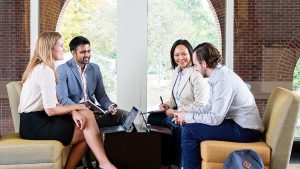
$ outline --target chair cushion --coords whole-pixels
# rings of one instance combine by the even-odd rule
[[[5,165],[24,164],[47,163],[54,163],[58,162],[62,164],[62,151],[64,147],[60,142],[53,140],[29,140],[21,139],[18,134],[11,134],[13,135],[2,136],[0,139],[0,165]]]
[[[208,140],[210,141],[205,141],[201,142],[201,156],[203,161],[217,163],[223,163],[230,153],[235,150],[246,149],[251,149],[257,152],[262,158],[265,166],[269,166],[270,164],[270,158],[271,150],[269,146],[264,142],[243,143],[231,142],[222,141],[218,141]]]
[[[0,169],[54,169],[54,164],[52,163],[40,163],[36,164],[22,164],[6,165],[0,165]],[[60,168],[56,168],[58,169],[62,169],[62,167],[58,167]]]
[[[212,162],[202,161],[202,168],[205,169],[223,169],[223,163],[216,163]],[[265,169],[269,169],[269,166],[265,166]]]

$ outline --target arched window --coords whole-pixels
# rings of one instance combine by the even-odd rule
[[[197,0],[193,1],[185,0],[150,0],[148,3],[148,60],[147,83],[147,109],[149,110],[158,109],[158,105],[160,102],[159,96],[163,96],[164,100],[168,100],[171,96],[171,71],[170,50],[174,42],[178,39],[187,39],[192,45],[194,47],[200,43],[205,42],[209,42],[220,48],[221,40],[220,27],[216,15],[213,10],[213,9],[207,0]]]
[[[115,64],[116,56],[116,42],[117,16],[117,0],[93,0],[92,4],[91,1],[77,0],[70,0],[65,3],[65,5],[62,11],[58,22],[57,31],[61,33],[64,39],[67,52],[66,53],[64,62],[73,57],[72,56],[69,50],[68,45],[71,39],[79,35],[83,36],[89,39],[91,43],[91,47],[92,51],[91,61],[99,65],[101,70],[106,91],[109,96],[111,100],[116,101],[116,68]]]

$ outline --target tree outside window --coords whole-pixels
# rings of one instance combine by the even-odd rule
[[[293,80],[292,89],[300,94],[300,62],[299,59],[295,67],[293,76]],[[297,123],[295,136],[296,138],[300,138],[300,114],[298,114],[298,119]]]

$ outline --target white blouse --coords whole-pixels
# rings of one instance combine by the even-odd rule
[[[43,63],[41,63],[34,68],[23,85],[20,98],[20,102],[18,110],[19,113],[27,113],[37,111],[41,111],[47,108],[55,108],[58,103],[57,97],[56,94],[56,88],[55,75],[53,70],[48,66]]]

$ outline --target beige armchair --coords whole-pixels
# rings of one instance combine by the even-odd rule
[[[274,89],[269,99],[264,115],[263,120],[265,128],[265,131],[263,135],[263,140],[259,142],[249,143],[240,143],[220,141],[205,141],[201,143],[202,169],[222,169],[223,163],[230,153],[235,150],[242,149],[252,149],[257,152],[262,156],[264,163],[266,169],[286,169],[289,162],[297,118],[297,115],[300,109],[299,102],[300,100],[299,95],[286,89],[278,87],[279,88]]]
[[[21,139],[18,133],[19,131],[19,123],[20,119],[18,109],[20,94],[22,86],[21,82],[12,82],[7,84],[7,88],[13,121],[14,126],[15,130],[15,134],[8,135],[0,137],[0,169],[62,169],[66,161],[70,147],[64,147],[59,141],[49,140],[29,140]]]

